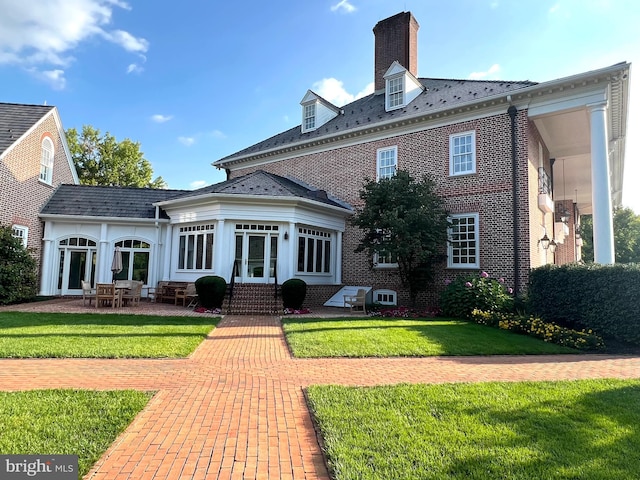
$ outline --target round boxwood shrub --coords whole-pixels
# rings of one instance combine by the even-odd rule
[[[195,282],[196,291],[198,295],[199,304],[203,307],[208,309],[221,308],[223,303],[226,291],[226,280],[219,276],[204,276],[197,279]]]
[[[301,309],[306,295],[306,291],[307,287],[306,282],[300,279],[289,279],[282,284],[282,293],[283,305],[285,309]]]
[[[505,287],[503,281],[490,278],[486,272],[481,272],[479,276],[467,276],[459,277],[452,281],[441,294],[440,303],[443,316],[457,318],[470,319],[474,309],[492,312],[505,312],[513,310],[514,302],[511,289]]]

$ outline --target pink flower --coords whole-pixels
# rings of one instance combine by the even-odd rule
[[[505,279],[501,277],[501,278],[498,279],[499,283],[503,284],[505,283]]]
[[[480,277],[483,278],[488,278],[489,276],[487,272],[483,271],[480,273]]]
[[[447,285],[451,284],[452,282],[451,280],[447,278],[447,279],[444,280],[444,284]]]
[[[465,287],[469,287],[468,288],[472,287],[472,286],[471,282],[466,282],[465,285]]]
[[[513,294],[513,290],[512,288],[508,288],[507,290],[509,294]]]

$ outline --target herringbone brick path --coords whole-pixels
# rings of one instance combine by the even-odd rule
[[[0,390],[17,390],[47,388],[137,389],[158,391],[148,405],[85,477],[92,480],[259,479],[329,479],[302,389],[310,384],[337,384],[360,385],[503,380],[507,381],[593,378],[640,378],[640,357],[594,355],[455,357],[378,359],[292,359],[283,337],[279,319],[275,317],[227,316],[189,359],[167,360],[94,360],[90,359],[0,360]]]

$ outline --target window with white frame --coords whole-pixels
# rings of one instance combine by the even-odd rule
[[[312,130],[316,128],[316,103],[311,103],[313,104],[304,105],[303,110],[303,131],[307,131]]]
[[[400,75],[386,80],[387,84],[387,110],[398,108],[404,106],[404,76]]]
[[[448,255],[448,268],[479,268],[479,215],[476,213],[468,213],[466,214],[456,214],[450,216]]]
[[[397,145],[392,147],[377,149],[377,180],[393,177],[397,170]]]
[[[41,166],[39,179],[43,182],[48,184],[52,183],[53,166],[54,158],[54,146],[52,141],[49,137],[45,137],[42,142],[41,147]]]
[[[377,251],[374,255],[374,266],[378,268],[398,268],[398,262],[397,255],[392,253],[387,250],[383,246],[377,250]],[[386,234],[382,234],[382,242],[386,241],[388,244],[391,240],[391,237],[389,233],[384,233]],[[377,232],[381,233],[382,229]]]
[[[211,270],[213,266],[214,224],[197,225],[183,226],[179,228],[178,255],[178,269],[183,270]]]
[[[131,280],[142,281],[146,284],[148,280],[150,257],[150,251],[151,247],[149,243],[141,240],[133,239],[126,239],[115,243],[115,247],[119,247],[122,258],[122,264],[123,268],[121,272],[115,274],[115,280]]]
[[[297,273],[318,273],[327,274],[331,272],[331,252],[332,248],[331,241],[331,233],[316,229],[302,227],[298,229]]]
[[[21,240],[22,243],[25,248],[27,247],[28,237],[28,227],[24,226],[17,225],[13,225],[12,228],[12,236]]]
[[[475,131],[471,131],[453,135],[450,136],[450,175],[453,176],[459,175],[472,174],[476,172],[476,160],[475,137]]]

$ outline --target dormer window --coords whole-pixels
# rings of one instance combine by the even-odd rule
[[[404,105],[404,82],[402,76],[398,76],[387,80],[387,96],[388,104],[387,109],[390,110]]]
[[[340,113],[340,109],[309,89],[300,103],[302,106],[302,117],[301,132],[304,133],[313,131],[317,129],[334,118]]]
[[[404,107],[410,103],[426,89],[416,77],[415,77],[405,68],[396,61],[390,67],[384,75],[385,83],[385,107],[386,111],[390,111]]]
[[[307,105],[304,105],[303,110],[303,130],[306,131],[312,130],[316,128],[316,104],[315,103]]]

